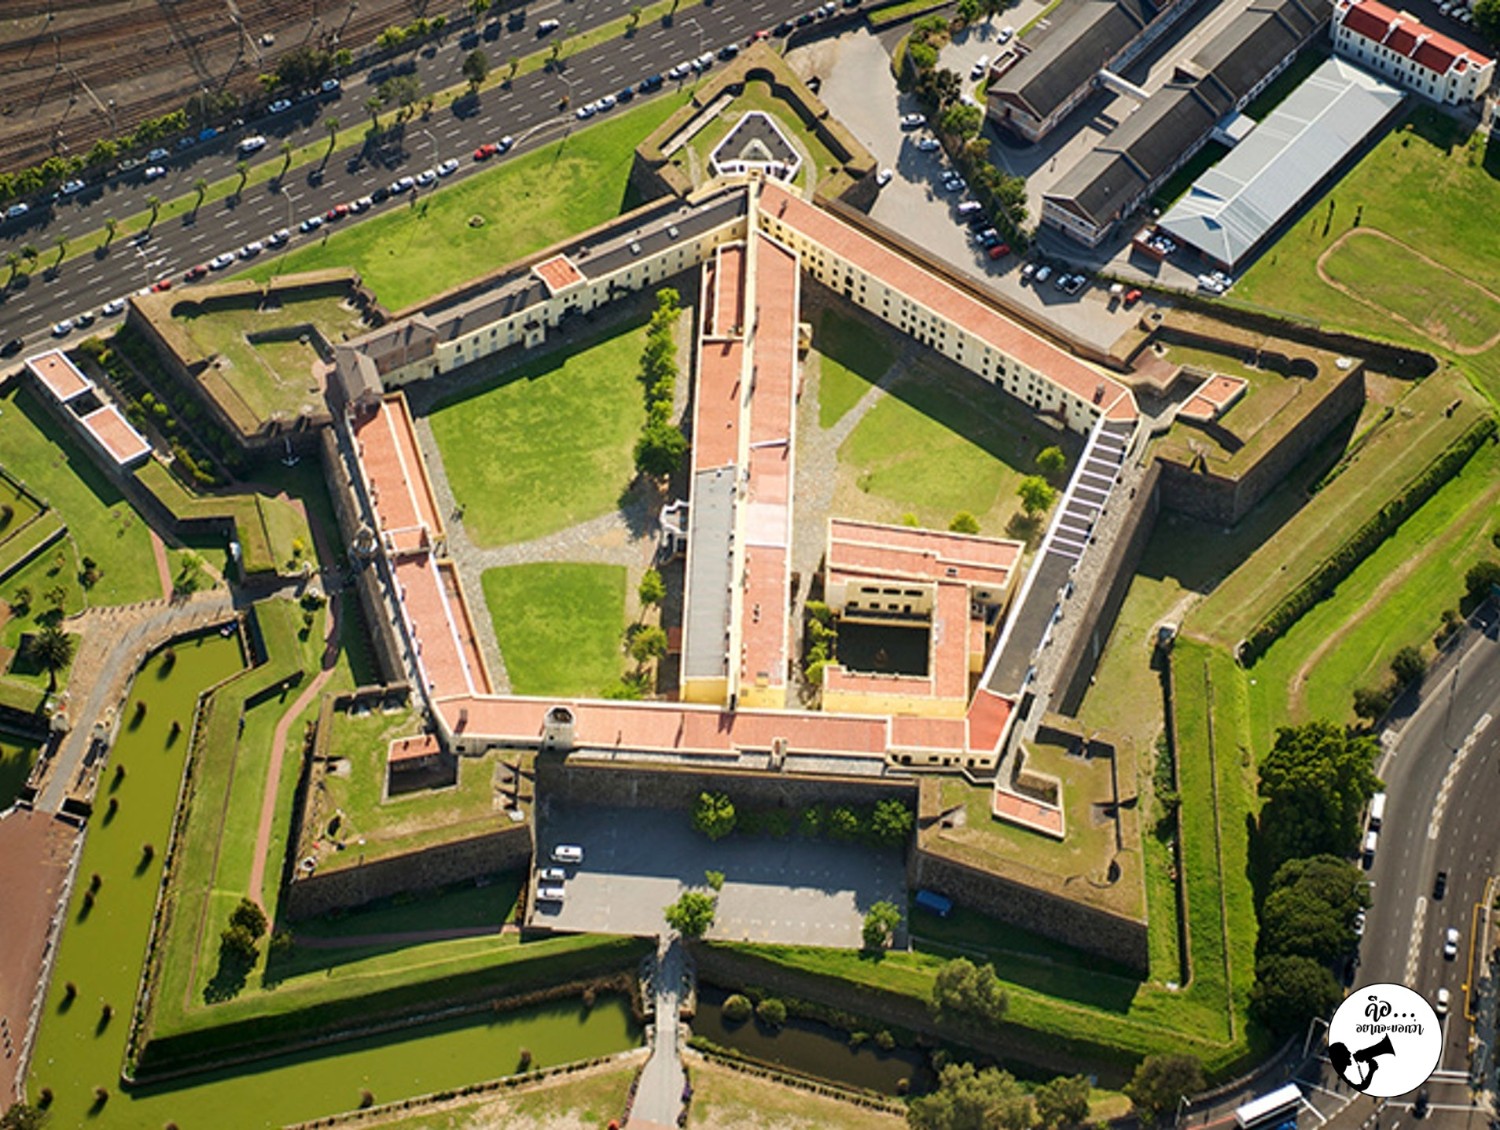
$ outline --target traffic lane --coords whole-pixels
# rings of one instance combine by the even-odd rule
[[[625,61],[664,70],[672,64],[719,47],[813,7],[810,3],[768,0],[733,7],[707,0],[701,5],[675,16],[668,25],[658,19],[586,56],[602,77],[588,100],[616,91],[626,80]],[[364,104],[381,79],[412,60],[401,58],[386,61],[348,78],[338,98],[309,100],[277,115],[263,115],[190,150],[187,165],[176,151],[165,162],[170,175],[189,186],[200,176],[212,183],[233,175],[240,156],[235,147],[242,136],[259,133],[270,141],[253,165],[280,162],[279,143],[288,139],[298,146],[316,142],[323,134],[322,120],[333,112],[345,128],[358,128],[366,114]],[[0,254],[41,237],[54,243],[59,235],[72,239],[96,231],[106,213],[93,210],[106,196],[117,217],[146,210],[151,188],[137,170],[109,180],[104,193],[87,193],[83,208],[66,200],[50,210],[37,208],[23,225],[8,224],[0,236]],[[626,0],[555,0],[528,11],[526,26],[479,45],[491,55],[492,70],[503,70],[509,54],[524,56],[551,41],[535,32],[536,19],[576,14],[579,34],[625,15],[634,3]],[[441,89],[461,81],[458,71],[467,48],[460,46],[461,36],[452,36],[430,57],[418,51],[415,72],[427,88]],[[616,60],[609,54],[614,44],[639,45]],[[609,84],[617,76],[621,81],[612,89]]]
[[[424,134],[449,136],[453,154],[465,162],[454,181],[477,171],[468,155],[473,147],[506,131],[521,135],[544,124],[560,131],[576,124],[571,109],[559,115],[554,108],[572,81],[575,105],[620,89],[598,80],[593,54],[579,56],[567,69],[579,73],[538,72],[517,81],[510,90],[488,92],[481,98],[482,111],[467,118],[447,113],[426,122],[410,123],[402,140],[401,160],[393,167],[365,161],[352,169],[348,160],[330,162],[316,183],[304,168],[287,179],[295,208],[289,220],[285,195],[266,181],[248,190],[237,206],[230,208],[216,202],[192,224],[187,217],[158,225],[135,262],[115,264],[119,243],[104,260],[105,269],[86,275],[69,263],[53,278],[35,275],[25,292],[12,292],[0,308],[0,322],[7,326],[6,336],[35,335],[57,321],[171,275],[283,226],[291,227],[309,214],[321,214],[338,202],[352,200],[396,179],[400,166],[419,167],[421,161],[451,154],[431,147]],[[647,53],[647,67],[668,66],[661,60],[683,58],[685,40],[698,34],[680,23],[651,37],[656,49]],[[740,26],[750,28],[754,19],[745,19]],[[527,147],[521,143],[507,157]]]

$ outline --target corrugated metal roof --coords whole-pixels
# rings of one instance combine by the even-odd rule
[[[1235,265],[1404,99],[1401,91],[1341,59],[1333,57],[1323,64],[1219,163],[1204,174],[1160,220],[1158,226],[1221,263]]]

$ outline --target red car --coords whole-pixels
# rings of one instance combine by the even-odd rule
[[[209,269],[206,264],[200,264],[189,269],[184,276],[184,282],[192,282],[207,275]]]
[[[1009,244],[1003,243],[999,243],[988,249],[988,255],[991,260],[997,260],[1010,252]]]
[[[769,40],[771,33],[769,29],[762,29],[752,34],[747,42],[751,44],[760,41]]]
[[[150,289],[154,292],[163,292],[171,289],[173,283],[170,278],[163,278],[154,283]]]
[[[340,203],[329,209],[324,215],[324,220],[328,222],[332,222],[343,218],[349,214],[350,210],[350,206],[346,203]]]
[[[1123,303],[1126,308],[1133,306],[1136,302],[1140,300],[1143,294],[1142,289],[1134,288],[1125,293],[1123,297]]]
[[[484,161],[499,153],[499,146],[494,143],[483,143],[473,153],[473,159],[476,161]]]

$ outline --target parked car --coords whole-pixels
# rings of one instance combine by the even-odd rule
[[[7,207],[4,214],[6,219],[17,219],[26,215],[29,211],[29,205],[24,202],[19,202]]]
[[[617,105],[617,100],[615,96],[611,94],[606,94],[596,101],[596,108],[601,112],[609,110],[613,108]]]
[[[575,113],[576,118],[580,120],[585,120],[592,117],[596,112],[596,107],[592,102],[578,107]]]
[[[268,107],[268,112],[273,115],[281,113],[292,108],[293,103],[288,99],[283,98],[272,101]]]
[[[721,60],[728,61],[733,59],[739,54],[739,45],[730,43],[721,48],[718,55]]]
[[[926,120],[925,116],[919,113],[909,113],[902,116],[900,120],[901,128],[910,130],[920,128],[926,125]]]
[[[476,161],[484,161],[494,156],[500,152],[498,145],[491,142],[487,142],[482,144],[473,151],[473,159]]]
[[[561,867],[545,867],[538,869],[537,876],[540,881],[548,883],[561,883],[567,879],[567,871]]]
[[[277,230],[267,237],[266,244],[271,247],[278,247],[283,245],[289,241],[291,232],[287,229],[283,228]]]
[[[917,149],[921,152],[934,152],[940,149],[940,144],[937,139],[929,137],[918,139],[915,144]]]
[[[63,196],[71,196],[80,192],[86,187],[86,183],[80,179],[71,179],[64,182],[60,187],[60,191]]]
[[[340,91],[341,87],[341,81],[337,78],[327,78],[321,84],[320,89],[321,93],[328,94]]]
[[[1014,28],[1010,26],[1003,26],[997,34],[996,41],[999,45],[1007,42],[1014,36],[1015,32]]]
[[[173,282],[171,278],[162,278],[152,285],[150,291],[160,293],[172,289]]]
[[[24,347],[25,343],[23,338],[19,337],[15,337],[5,342],[3,346],[0,346],[0,356],[7,357],[16,356]]]
[[[372,195],[365,195],[351,202],[349,206],[351,211],[357,213],[361,213],[373,207],[375,203],[374,199]]]
[[[544,902],[563,902],[566,897],[566,891],[563,886],[554,884],[539,884],[537,891],[537,900]]]
[[[259,135],[252,135],[242,139],[238,144],[237,148],[241,155],[247,155],[255,152],[265,147],[267,143],[266,137]]]
[[[883,187],[889,183],[893,178],[893,171],[889,168],[883,168],[879,170],[876,178],[878,187]]]
[[[1052,271],[1049,265],[1045,264],[1038,266],[1033,276],[1034,281],[1038,284],[1043,284],[1051,277]]]
[[[73,327],[71,320],[65,319],[54,324],[51,328],[52,336],[60,338],[68,335],[72,331]]]
[[[87,328],[93,324],[95,320],[95,315],[90,311],[85,310],[73,318],[76,328]]]
[[[124,298],[115,298],[105,303],[101,309],[101,314],[107,317],[111,317],[123,312],[126,303]]]
[[[144,179],[149,182],[159,178],[165,176],[167,171],[163,166],[156,165],[146,167],[144,174]]]
[[[633,87],[627,86],[619,91],[615,97],[618,102],[623,104],[632,101],[635,96],[635,91]]]
[[[415,183],[422,187],[427,187],[435,183],[437,179],[437,174],[434,169],[429,168],[424,170],[416,176]]]
[[[210,269],[215,271],[224,269],[231,265],[234,261],[234,256],[229,253],[223,253],[210,260],[209,265]]]
[[[1137,288],[1133,288],[1126,291],[1123,297],[1123,305],[1127,308],[1131,307],[1140,300],[1143,295],[1142,289]]]
[[[975,62],[971,69],[969,76],[972,81],[978,81],[984,78],[987,72],[989,64],[989,55],[981,55]]]
[[[209,271],[207,264],[199,264],[187,270],[184,275],[184,282],[192,282],[207,275]]]
[[[392,194],[400,194],[411,190],[416,185],[416,178],[409,175],[401,177],[391,185],[391,190]]]
[[[661,74],[653,74],[640,82],[637,89],[641,93],[649,93],[658,90],[664,85],[665,79]]]
[[[567,844],[563,844],[553,848],[551,855],[553,862],[576,865],[583,863],[584,852],[582,846]]]
[[[561,26],[559,20],[554,19],[544,19],[538,23],[536,33],[539,37],[547,35],[556,30]]]
[[[155,147],[149,151],[146,158],[149,162],[158,163],[166,160],[170,157],[170,153],[166,148],[160,147]]]
[[[247,260],[254,257],[259,254],[264,250],[264,245],[261,241],[257,240],[248,243],[241,247],[238,252],[238,257],[243,260]]]
[[[1008,244],[1001,242],[988,247],[987,254],[991,260],[997,260],[1009,253],[1011,249]]]
[[[444,161],[437,167],[436,171],[439,176],[444,177],[451,175],[459,169],[459,160],[450,158]]]
[[[509,135],[504,135],[498,143],[499,152],[504,153],[514,146],[515,142],[513,137]]]

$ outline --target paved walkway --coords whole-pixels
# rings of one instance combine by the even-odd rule
[[[224,589],[214,589],[174,601],[160,600],[125,606],[89,610],[64,622],[66,629],[83,636],[69,676],[68,718],[74,723],[48,768],[36,804],[38,810],[57,813],[84,766],[98,724],[113,716],[145,656],[172,638],[227,619],[236,611],[231,595]]]
[[[679,937],[673,935],[659,942],[654,980],[655,996],[655,1015],[650,1057],[641,1075],[627,1130],[642,1130],[654,1126],[675,1127],[682,1107],[686,1077],[681,1060],[679,1005],[684,969],[682,946]]]
[[[329,600],[324,652],[321,661],[321,669],[304,691],[280,718],[275,729],[263,793],[249,884],[249,895],[264,908],[266,904],[264,894],[265,865],[275,818],[281,771],[289,731],[298,718],[315,701],[335,669],[339,653],[339,602],[337,594],[331,594]]]

